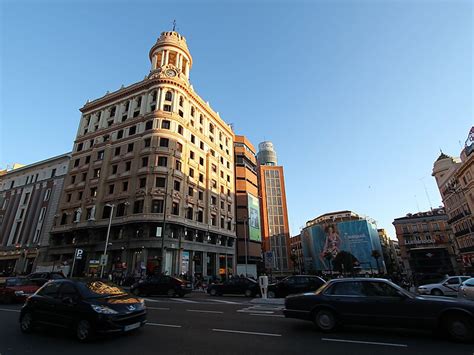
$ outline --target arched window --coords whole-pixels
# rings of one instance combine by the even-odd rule
[[[184,100],[182,96],[180,96],[179,101],[179,105],[182,106],[183,106],[184,102]]]
[[[193,107],[191,107],[191,116],[194,117],[195,113],[195,108]]]
[[[165,96],[165,100],[167,101],[171,101],[172,99],[172,93],[171,91],[167,91]]]
[[[214,126],[211,124],[209,124],[209,131],[210,133],[214,133]]]

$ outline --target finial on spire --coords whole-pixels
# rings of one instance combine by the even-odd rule
[[[173,23],[173,30],[172,28],[173,32],[175,32],[176,26],[176,21],[174,18]]]

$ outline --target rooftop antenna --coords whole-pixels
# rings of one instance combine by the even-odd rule
[[[420,210],[418,202],[417,197],[418,196],[414,195],[417,207],[418,212],[421,212],[421,210]]]
[[[176,21],[174,18],[173,23],[173,27],[172,31],[175,32],[176,26]]]
[[[430,209],[431,210],[433,210],[432,204],[427,190],[426,184],[424,182],[424,178],[426,177],[423,177],[419,180],[421,180],[424,188],[427,199],[429,203]]]

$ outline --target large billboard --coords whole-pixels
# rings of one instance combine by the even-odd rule
[[[377,270],[377,262],[371,253],[376,250],[382,255],[382,251],[377,229],[375,225],[366,220],[355,220],[335,223],[333,222],[323,223],[305,228],[302,232],[302,243],[303,253],[305,260],[305,267],[307,270],[326,271],[331,269],[330,260],[335,258],[340,251],[348,252],[356,258],[363,270]],[[381,272],[384,264],[381,256],[378,260]],[[332,257],[328,257],[329,252]]]
[[[261,234],[260,213],[259,203],[259,199],[250,194],[248,194],[248,222],[249,238],[250,240],[260,242],[261,240]]]

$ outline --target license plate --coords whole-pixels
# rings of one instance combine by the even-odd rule
[[[129,325],[128,325],[124,327],[124,331],[128,331],[139,328],[140,326],[140,322],[136,323],[133,324]]]

